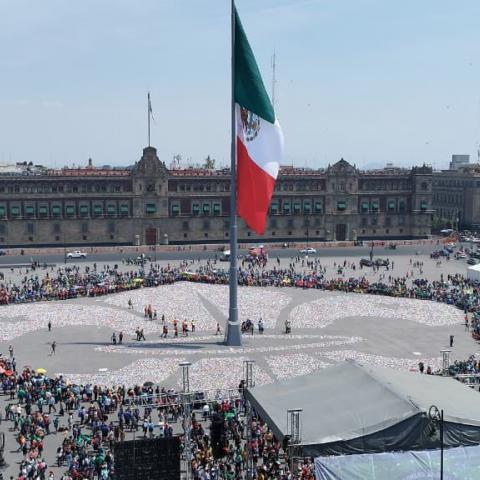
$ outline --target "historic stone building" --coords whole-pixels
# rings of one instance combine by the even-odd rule
[[[229,170],[183,169],[170,170],[159,160],[155,147],[146,147],[141,158],[132,168],[95,168],[90,164],[83,168],[53,170],[36,168],[13,174],[0,171],[0,235],[0,244],[5,246],[117,244],[121,245],[175,243],[226,242],[229,236]],[[326,169],[312,170],[308,169],[282,168],[277,182],[264,237],[258,237],[239,220],[239,238],[240,242],[268,241],[289,242],[308,238],[312,240],[339,240],[424,238],[430,234],[432,207],[432,170],[425,166],[409,170],[393,168],[362,172],[343,159]]]
[[[465,163],[459,166],[434,173],[433,180],[433,202],[434,214],[440,225],[455,228],[471,228],[477,230],[480,228],[480,164],[471,164]]]

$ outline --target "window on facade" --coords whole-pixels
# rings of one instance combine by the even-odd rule
[[[278,214],[279,210],[279,205],[277,200],[273,200],[275,201],[272,201],[270,209],[271,213],[271,214],[275,215]]]
[[[88,223],[82,223],[81,226],[81,232],[84,233],[88,233]]]
[[[213,214],[216,215],[220,215],[221,213],[221,205],[218,203],[214,203],[213,206]]]
[[[427,210],[428,208],[428,203],[426,201],[422,201],[420,205],[420,209],[423,211]]]
[[[300,201],[295,201],[294,203],[293,210],[294,208],[294,213],[296,214],[300,213],[301,209],[301,205]]]
[[[286,214],[290,214],[291,209],[290,202],[288,201],[284,201],[282,205],[283,209],[283,213]]]
[[[6,213],[6,210],[4,206],[0,206],[0,218],[4,218]]]
[[[340,211],[345,211],[347,206],[346,201],[342,200],[337,202],[337,210]]]
[[[55,205],[53,206],[52,207],[52,217],[56,218],[61,216],[61,207],[56,205]]]
[[[386,217],[385,220],[385,226],[387,227],[391,227],[392,225],[392,221],[391,217]]]
[[[322,202],[317,201],[316,203],[315,201],[315,213],[321,213],[322,211]]]
[[[33,234],[34,232],[34,224],[32,223],[28,223],[26,227],[27,227],[26,229],[28,234]]]
[[[81,205],[79,208],[79,212],[81,217],[87,217],[89,212],[89,209],[87,205]]]
[[[12,206],[10,210],[10,213],[12,217],[18,217],[20,214],[20,208],[17,206]]]
[[[362,217],[361,220],[361,225],[362,227],[366,227],[368,223],[368,219],[364,217]]]
[[[376,201],[372,201],[371,208],[373,212],[378,212],[379,208],[379,202],[375,200]]]
[[[193,203],[192,208],[192,214],[195,215],[199,215],[200,211],[200,205],[197,203]]]
[[[108,205],[107,208],[107,214],[108,216],[112,216],[116,215],[116,206],[114,205]]]
[[[204,203],[202,207],[202,211],[204,215],[209,215],[210,213],[210,204],[206,203]]]
[[[171,205],[171,215],[173,216],[177,216],[180,212],[180,208],[179,204],[175,203],[174,203],[172,204]]]
[[[148,203],[145,207],[145,213],[148,215],[153,215],[155,214],[157,210],[156,208],[156,204]]]
[[[189,228],[189,221],[184,221],[183,220],[182,225],[183,230],[188,230]]]
[[[102,205],[95,205],[93,211],[95,217],[101,216],[103,213],[103,209]]]
[[[376,226],[378,222],[376,217],[373,217],[371,220],[371,224],[374,226]]]
[[[387,206],[388,204],[388,212],[394,212],[396,208],[396,204],[395,200],[389,200]]]
[[[48,216],[48,207],[46,206],[41,206],[38,208],[38,212],[40,217],[44,217]]]
[[[75,214],[75,207],[73,206],[66,206],[65,211],[66,216],[71,217],[73,217]]]
[[[310,214],[311,212],[311,202],[309,201],[304,201],[303,209],[305,214]]]
[[[128,216],[129,214],[129,206],[124,204],[122,205],[120,205],[120,215],[123,216]]]
[[[365,202],[362,202],[361,206],[361,210],[364,214],[365,213],[369,211],[369,203],[368,201],[364,201]]]
[[[25,209],[25,215],[28,217],[33,217],[35,212],[33,206],[26,206]]]
[[[405,201],[401,200],[400,200],[398,204],[398,211],[402,213],[406,211],[406,205]]]

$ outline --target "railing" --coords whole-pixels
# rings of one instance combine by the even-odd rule
[[[185,403],[182,399],[186,394],[182,392],[178,392],[170,392],[157,394],[153,393],[153,394],[146,393],[139,396],[127,396],[125,399],[125,405],[137,405],[157,407],[164,407],[181,405]],[[197,403],[213,403],[218,402],[236,400],[242,397],[242,395],[238,388],[233,388],[229,389],[219,389],[199,390],[186,393],[190,399],[190,403],[196,404]]]

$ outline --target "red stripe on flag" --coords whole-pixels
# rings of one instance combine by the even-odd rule
[[[266,219],[271,199],[275,184],[275,179],[259,167],[250,157],[247,148],[237,136],[237,211],[239,216],[244,219],[247,225],[258,234],[263,234],[265,230]]]

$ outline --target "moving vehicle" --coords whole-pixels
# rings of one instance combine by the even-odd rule
[[[87,253],[77,250],[76,251],[70,252],[67,253],[66,257],[69,258],[85,258],[87,257]]]
[[[317,253],[316,249],[311,247],[307,247],[309,248],[302,249],[298,252],[301,254],[305,254],[307,255],[309,254],[313,254]]]
[[[230,250],[225,250],[221,253],[220,257],[220,261],[230,261]]]
[[[456,259],[463,259],[467,258],[467,255],[463,252],[458,252],[455,256]]]
[[[390,262],[389,259],[385,259],[379,258],[375,260],[374,263],[377,266],[389,266]]]

